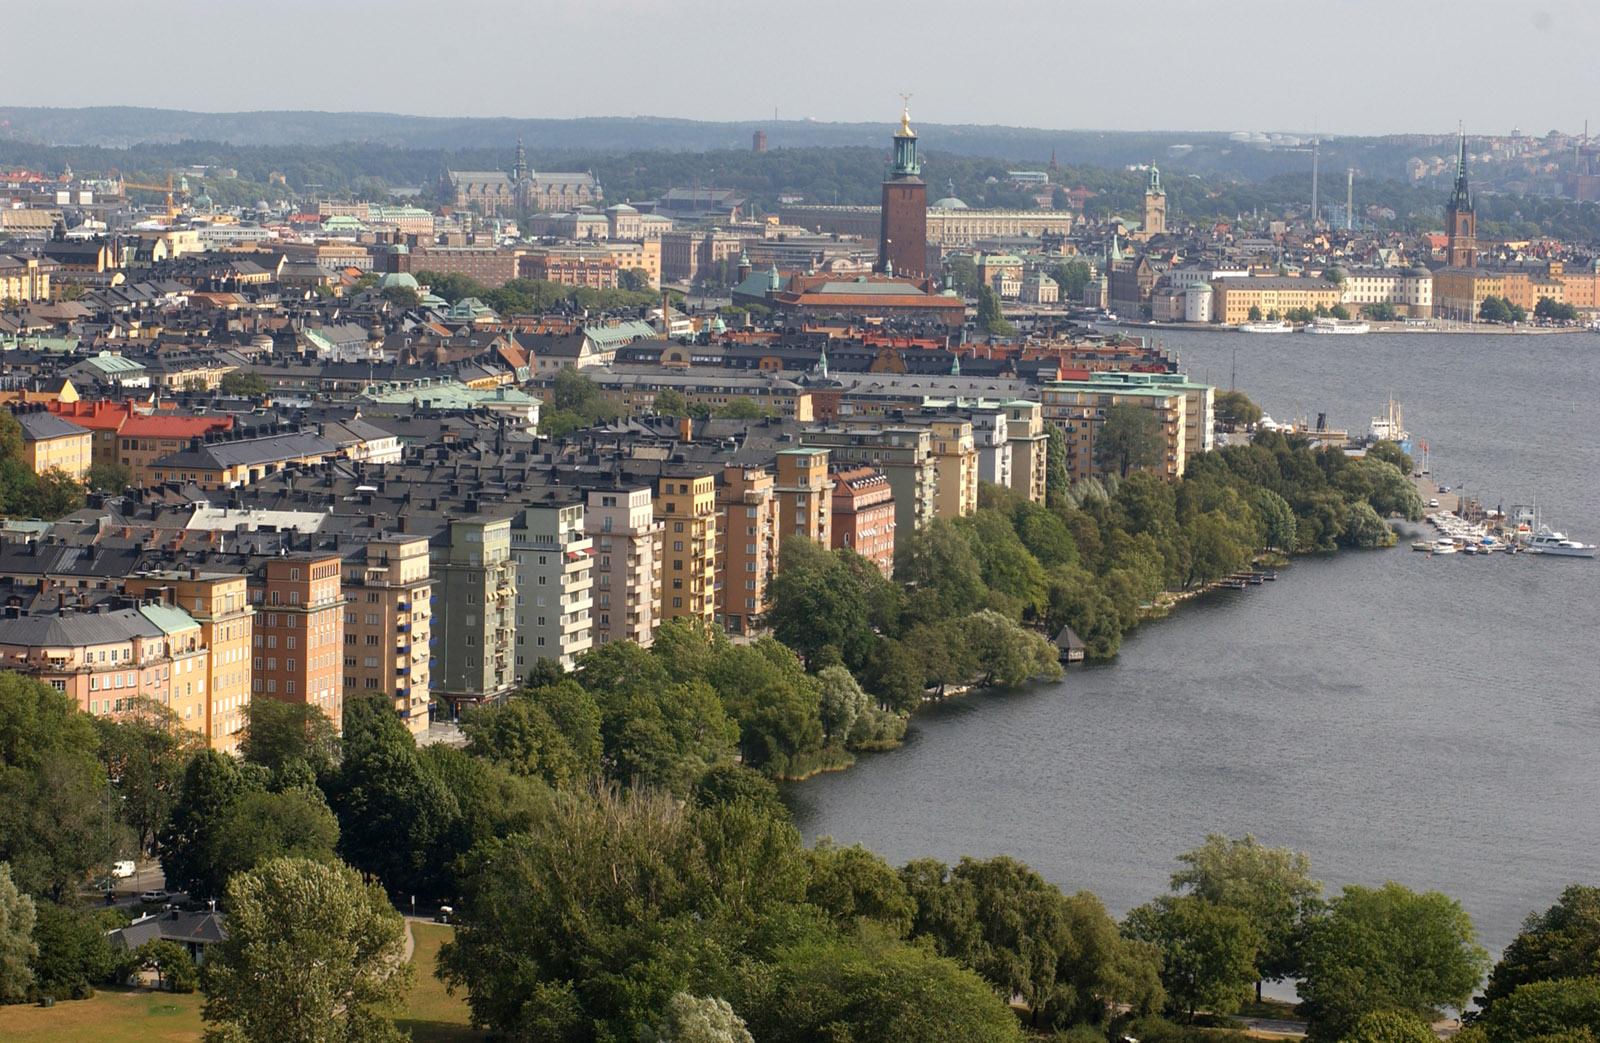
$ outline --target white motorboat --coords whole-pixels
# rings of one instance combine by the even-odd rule
[[[1366,334],[1371,331],[1368,323],[1356,320],[1343,320],[1335,318],[1317,317],[1302,327],[1301,332],[1311,334],[1338,335]]]
[[[1446,538],[1441,538],[1434,542],[1433,553],[1438,554],[1456,554],[1458,549],[1454,540]]]
[[[1541,526],[1527,542],[1527,550],[1532,553],[1566,557],[1587,558],[1596,558],[1598,548],[1593,544],[1587,544],[1571,539],[1564,533]]]
[[[1266,322],[1248,322],[1239,326],[1240,332],[1270,334],[1292,332],[1292,327],[1287,322],[1279,321],[1268,321]]]

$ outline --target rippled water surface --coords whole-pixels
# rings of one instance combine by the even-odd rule
[[[1600,680],[1593,661],[1600,638],[1600,561],[1423,556],[1398,549],[1298,561],[1274,584],[1210,596],[1131,636],[1113,665],[1073,670],[1060,685],[956,700],[918,718],[905,747],[789,789],[788,796],[804,833],[866,844],[896,863],[919,856],[1014,854],[1065,888],[1095,890],[1117,914],[1163,890],[1175,856],[1212,832],[1246,834],[1308,851],[1319,876],[1331,884],[1394,879],[1461,898],[1491,949],[1503,947],[1527,912],[1549,905],[1568,882],[1600,883]],[[1493,503],[1537,502],[1549,521],[1593,543],[1600,534],[1600,336],[1381,335],[1330,337],[1163,334],[1191,376],[1227,387],[1232,376],[1278,420],[1327,412],[1330,425],[1362,432],[1389,394],[1403,402],[1409,430],[1431,443],[1435,476]]]

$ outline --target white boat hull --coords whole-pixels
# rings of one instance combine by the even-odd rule
[[[1597,548],[1591,544],[1582,546],[1565,547],[1553,546],[1531,546],[1527,549],[1530,553],[1555,556],[1594,559],[1597,555]]]

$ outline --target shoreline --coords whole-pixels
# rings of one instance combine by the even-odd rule
[[[1376,334],[1437,335],[1448,334],[1481,335],[1524,335],[1539,336],[1591,333],[1597,332],[1589,327],[1579,326],[1564,327],[1504,326],[1489,324],[1463,324],[1446,328],[1410,326],[1400,323],[1369,323],[1372,327],[1369,334],[1351,334],[1357,336]],[[1241,333],[1241,327],[1214,323],[1158,322],[1133,322],[1119,320],[1114,322],[1095,322],[1094,325],[1130,330],[1147,330],[1219,333]],[[1298,334],[1293,330],[1286,333],[1264,334],[1251,334],[1251,336],[1278,337]]]

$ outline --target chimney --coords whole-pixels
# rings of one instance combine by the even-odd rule
[[[678,424],[678,435],[681,441],[688,442],[693,442],[693,419],[690,417],[684,417],[679,419]]]

